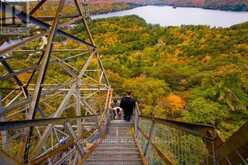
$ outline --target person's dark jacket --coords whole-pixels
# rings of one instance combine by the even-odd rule
[[[120,107],[124,110],[125,113],[125,111],[130,114],[132,114],[133,111],[135,107],[135,101],[132,97],[128,96],[124,97],[121,99]]]

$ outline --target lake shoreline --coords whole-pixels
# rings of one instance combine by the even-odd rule
[[[200,7],[192,5],[193,6],[188,5],[190,6],[177,6],[162,4],[141,4],[127,3],[128,5],[128,7],[123,9],[112,9],[112,11],[102,11],[94,13],[91,14],[94,16],[104,14],[108,14],[110,13],[123,11],[128,10],[134,9],[140,7],[150,6],[165,7],[170,7],[175,8],[173,7],[180,8],[193,8],[209,10],[219,11],[234,12],[240,13],[244,12],[248,12],[248,10],[224,10],[216,8]]]
[[[150,4],[148,3],[144,4],[136,3],[127,3],[128,7],[123,9],[112,9],[112,11],[102,11],[94,13],[92,14],[95,15],[102,14],[106,14],[114,12],[123,11],[133,9],[140,7],[149,6],[155,6],[162,7],[166,6],[174,8],[174,7],[176,8],[180,7],[181,8],[196,8],[210,10],[223,11],[238,12],[236,13],[243,12],[248,12],[248,8],[247,10],[235,10],[219,8],[210,7],[206,7],[202,6],[204,7],[193,5],[175,5],[171,4],[157,3],[153,3],[155,4],[151,3]]]
[[[207,9],[211,10],[224,11],[239,12],[247,12],[248,10],[248,9],[244,10],[238,10],[227,8],[210,7],[203,6],[189,5],[180,5],[166,4],[160,3],[162,4],[152,4],[150,5],[159,6],[168,6],[175,7],[190,8],[196,8]],[[145,6],[149,6],[149,4],[145,4],[147,5],[142,5]]]
[[[149,5],[149,6],[145,5],[143,6],[137,7],[125,10],[118,11],[101,14],[93,15],[92,18],[95,19],[124,16],[129,15],[134,15],[138,16],[143,19],[149,24],[158,24],[162,26],[171,26],[192,25],[204,25],[212,27],[223,27],[223,28],[242,23],[248,21],[248,12],[241,12],[227,11],[207,9],[192,7],[180,7],[174,8],[173,6]],[[230,19],[224,19],[228,17]]]

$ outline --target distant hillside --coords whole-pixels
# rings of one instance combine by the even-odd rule
[[[90,13],[93,14],[107,13],[109,12],[125,10],[145,5],[168,5],[182,7],[196,7],[212,9],[226,10],[239,11],[248,11],[248,1],[244,0],[189,0],[89,0],[89,5]],[[52,1],[52,0],[48,1],[47,1],[39,11],[34,14],[37,16],[50,16],[54,15],[56,10],[53,8],[56,7],[57,0]],[[73,15],[77,14],[73,1],[69,1],[65,7],[64,12],[64,13],[69,15]],[[30,6],[31,8],[35,6],[37,4],[35,3],[31,3]]]
[[[202,7],[214,9],[230,10],[239,11],[243,11],[248,10],[248,1],[244,0],[217,0],[219,1],[213,0],[205,0],[204,6]]]
[[[179,0],[160,0],[165,2],[172,5],[183,6],[188,6],[199,7],[213,9],[228,10],[239,11],[243,11],[248,10],[248,2],[247,4],[246,0],[183,0],[185,1]]]
[[[91,3],[97,2],[100,3],[100,2],[104,3],[108,2],[113,3],[118,3],[122,2],[127,3],[133,3],[143,5],[149,5],[153,4],[158,5],[170,5],[184,7],[199,7],[211,9],[227,10],[238,11],[247,11],[248,9],[248,1],[244,0],[111,0],[113,1],[105,0],[92,0]]]

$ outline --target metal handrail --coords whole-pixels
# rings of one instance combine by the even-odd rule
[[[218,136],[217,132],[213,126],[200,124],[190,123],[179,121],[168,119],[157,118],[155,117],[153,118],[149,116],[146,116],[140,115],[140,119],[141,118],[153,121],[151,120],[154,120],[156,124],[157,123],[163,124],[178,129],[180,129],[190,134],[211,140],[213,140]]]
[[[211,162],[208,164],[214,164],[215,160],[215,154],[214,150],[223,143],[217,132],[213,126],[207,125],[190,123],[179,121],[167,119],[158,118],[154,117],[141,115],[139,110],[137,107],[135,110],[135,129],[136,139],[139,132],[147,141],[147,143],[145,148],[144,155],[146,155],[146,149],[147,151],[149,144],[156,151],[159,156],[161,160],[163,160],[165,164],[175,164],[175,160],[174,160],[170,158],[161,151],[156,144],[155,144],[151,141],[152,137],[152,132],[154,128],[154,124],[159,124],[166,125],[173,128],[181,130],[189,134],[196,136],[201,137],[206,146],[206,148],[208,151],[209,157],[211,157],[211,159],[207,159]],[[152,125],[149,131],[149,135],[145,134],[144,132],[139,125],[139,123],[140,119],[144,119],[148,120],[152,122]]]
[[[152,142],[149,140],[152,138],[149,138],[149,136],[145,134],[141,128],[138,128],[139,132],[146,138],[146,140],[150,141],[149,144],[153,145],[152,146],[155,150],[159,156],[166,164],[171,165],[176,164],[174,160],[171,159],[164,154],[163,153],[157,146],[158,145],[156,145]]]
[[[92,145],[91,147],[87,149],[82,158],[82,160],[85,160],[92,152],[99,142],[99,140],[103,139],[107,132],[107,127],[109,123],[108,117],[109,118],[108,112],[107,110],[102,114],[106,114],[102,117],[106,119],[102,121],[107,121],[101,123],[99,128],[87,138],[84,142],[85,143],[90,142],[88,143],[92,143]],[[77,143],[72,139],[74,138],[69,138],[66,143],[67,144],[61,145],[60,145],[56,148],[50,151],[45,154],[38,157],[32,159],[31,162],[33,164],[39,164],[47,160],[47,158],[51,157],[52,156],[57,155],[66,151],[71,146],[75,145]],[[80,140],[81,140],[84,138],[82,134]],[[92,115],[96,117],[98,116],[96,115]]]
[[[216,147],[215,153],[216,157],[216,162],[221,165],[230,164],[248,164],[248,140],[248,132],[247,134],[248,128],[248,120],[245,124],[228,139],[221,145],[217,148]]]

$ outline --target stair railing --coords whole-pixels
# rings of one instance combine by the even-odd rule
[[[195,164],[217,164],[216,159],[216,155],[215,151],[222,143],[222,142],[216,131],[214,127],[207,125],[195,124],[153,117],[141,115],[138,106],[136,106],[135,113],[134,125],[135,131],[135,137],[137,142],[149,164],[178,164],[182,165]]]
[[[243,165],[248,165],[248,120],[246,123],[242,125],[238,131],[237,131],[221,145],[215,150],[215,155],[217,164],[224,165],[234,165],[238,164]]]

